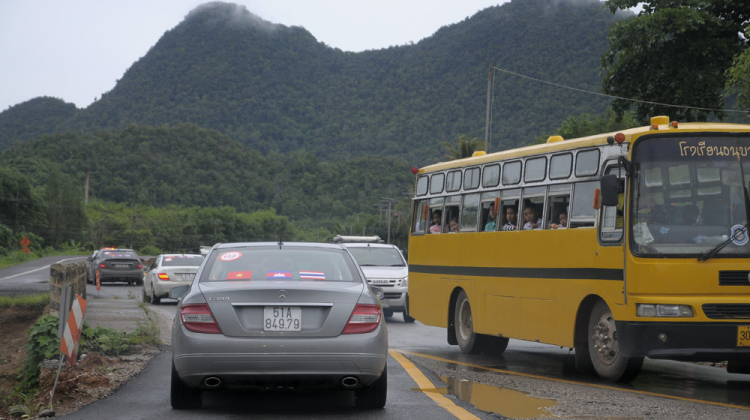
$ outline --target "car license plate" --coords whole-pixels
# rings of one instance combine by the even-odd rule
[[[390,307],[390,304],[388,300],[387,299],[383,299],[379,302],[381,302],[381,306],[384,308]]]
[[[301,331],[301,307],[272,307],[266,306],[264,309],[264,331]]]
[[[127,268],[130,266],[127,264],[114,264],[114,267],[117,268]]]
[[[194,278],[195,274],[191,273],[185,273],[181,274],[181,280],[184,281],[192,281]]]
[[[738,334],[737,347],[750,347],[750,326],[738,326]]]

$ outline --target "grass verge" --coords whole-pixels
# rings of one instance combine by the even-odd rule
[[[0,296],[0,308],[18,307],[27,308],[40,307],[42,308],[49,304],[50,300],[50,293],[45,293],[43,294],[16,296]]]
[[[0,269],[9,267],[36,260],[44,257],[55,256],[80,255],[80,256],[89,255],[92,251],[85,250],[81,251],[75,250],[62,250],[60,251],[48,249],[35,251],[28,254],[19,250],[4,256],[0,256]]]

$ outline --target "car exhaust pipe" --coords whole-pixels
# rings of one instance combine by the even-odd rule
[[[359,380],[355,377],[344,377],[341,381],[342,385],[347,388],[351,388],[356,386],[359,384]]]
[[[220,386],[221,385],[221,381],[222,380],[217,377],[209,377],[204,380],[204,385],[207,387],[212,388],[216,388]]]

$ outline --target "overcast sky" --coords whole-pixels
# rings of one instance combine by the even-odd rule
[[[146,53],[166,31],[178,25],[190,10],[209,1],[197,0],[0,0],[0,111],[39,96],[58,97],[83,109],[103,93],[112,89],[125,70]],[[270,22],[304,27],[319,41],[336,48],[355,52],[417,42],[431,35],[443,26],[459,22],[485,8],[507,2],[506,0],[228,0],[245,6],[249,11]]]

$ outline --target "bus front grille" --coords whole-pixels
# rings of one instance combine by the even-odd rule
[[[719,271],[719,286],[750,286],[750,280],[748,276],[750,273],[750,271],[744,270],[746,271]]]
[[[702,307],[706,316],[711,319],[750,319],[750,304],[704,304]]]

